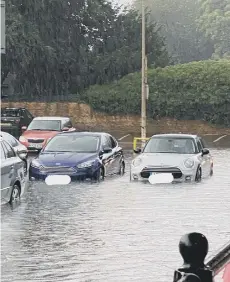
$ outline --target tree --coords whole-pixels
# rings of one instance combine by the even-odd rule
[[[198,31],[196,23],[196,19],[199,9],[199,4],[197,0],[192,1],[190,0],[147,0],[146,3],[152,17],[157,23],[161,28],[162,32],[161,34],[165,37],[167,49],[172,59],[175,63],[187,63],[185,62],[204,60],[210,58],[212,54],[213,50],[212,44],[207,40],[202,32]],[[134,5],[140,12],[140,0],[135,0]]]
[[[7,54],[2,57],[2,75],[3,81],[9,72],[16,74],[15,88],[17,93],[27,99],[54,99],[54,97],[66,96],[71,92],[80,93],[86,88],[95,83],[100,84],[118,79],[130,72],[139,71],[141,67],[141,20],[137,12],[133,10],[122,10],[117,6],[113,7],[111,3],[104,0],[45,0],[41,1],[31,0],[8,0],[6,4],[6,14]],[[162,39],[154,23],[150,23],[147,27],[147,40],[146,45],[149,64],[157,66],[164,66],[168,64],[168,56]]]
[[[216,58],[230,57],[230,0],[199,0],[200,6],[200,15],[197,21],[201,30],[205,33],[206,37],[212,40],[214,44],[214,52],[213,57]]]

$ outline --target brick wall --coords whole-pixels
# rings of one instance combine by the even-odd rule
[[[107,115],[103,113],[96,112],[88,105],[69,102],[46,103],[38,102],[3,102],[1,107],[25,107],[35,116],[68,116],[72,118],[74,125],[83,130],[101,130],[122,132],[129,133],[140,133],[140,117],[128,115],[124,116],[120,115]],[[230,128],[219,128],[202,121],[180,121],[168,118],[164,118],[159,120],[148,120],[148,128],[147,130],[149,134],[160,133],[176,132],[204,134],[230,134]]]

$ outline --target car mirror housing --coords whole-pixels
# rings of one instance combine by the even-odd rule
[[[209,154],[209,150],[206,148],[205,147],[202,151],[202,155],[206,155]]]
[[[134,153],[138,154],[142,152],[141,148],[137,148],[133,150],[134,152]]]

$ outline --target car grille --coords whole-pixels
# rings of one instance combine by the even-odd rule
[[[43,143],[44,139],[28,139],[28,142],[33,143]]]
[[[144,168],[141,172],[141,177],[144,178],[150,178],[148,177],[152,174],[150,173],[172,173],[174,179],[177,179],[182,177],[182,173],[180,169],[176,167],[159,167],[155,166],[157,167],[148,167]]]
[[[46,167],[42,166],[41,168],[40,166],[40,170],[46,173],[72,173],[76,170],[73,167],[61,166]]]

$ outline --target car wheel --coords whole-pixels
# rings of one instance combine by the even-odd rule
[[[20,200],[20,188],[18,184],[14,184],[10,199],[10,204],[14,203],[15,202]]]
[[[93,180],[95,180],[99,182],[104,180],[104,170],[101,166],[98,171],[97,169],[97,171],[93,177]]]
[[[196,182],[200,182],[202,178],[202,171],[200,167],[198,167],[196,174],[195,180]]]
[[[211,167],[210,174],[210,176],[213,176],[214,172],[213,171],[213,167]]]
[[[125,164],[123,160],[120,165],[119,171],[119,175],[123,176],[125,173]]]
[[[28,174],[27,173],[27,169],[28,171],[27,166],[27,162],[28,161],[24,160],[24,175]]]

